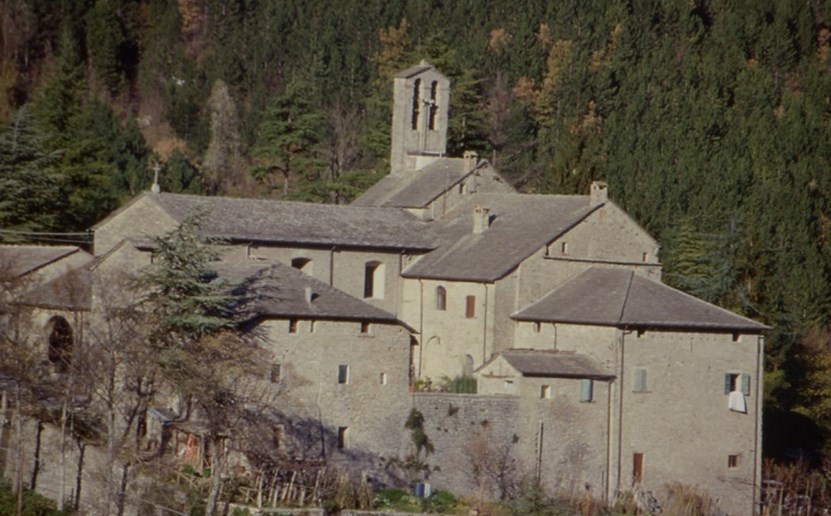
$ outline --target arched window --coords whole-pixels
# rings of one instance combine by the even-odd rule
[[[73,345],[73,334],[71,325],[63,317],[57,316],[51,319],[49,323],[48,350],[48,361],[53,364],[58,372],[66,372],[70,364],[71,360]]]
[[[446,311],[446,295],[447,297],[446,289],[442,286],[438,286],[436,289],[436,310],[441,311]]]
[[[369,262],[366,262],[365,267],[364,292],[364,298],[384,299],[385,276],[385,268],[383,263],[376,261]]]
[[[429,122],[428,124],[429,130],[435,130],[435,125],[436,117],[438,112],[437,101],[437,88],[438,84],[437,81],[432,81],[431,85],[430,98]]]
[[[301,271],[307,274],[312,274],[312,260],[308,258],[302,257],[292,258],[291,265],[292,267]]]
[[[416,79],[414,83],[413,97],[411,126],[412,130],[418,130],[418,120],[420,109],[420,97],[421,79]]]

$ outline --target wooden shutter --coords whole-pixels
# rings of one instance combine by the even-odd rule
[[[633,483],[638,483],[642,482],[643,476],[643,453],[633,453]]]
[[[724,394],[729,394],[733,389],[733,375],[728,373],[724,375]]]
[[[741,374],[741,389],[742,393],[746,396],[750,396],[750,374]]]
[[[471,318],[475,317],[475,312],[476,296],[466,296],[466,318]]]
[[[589,379],[581,379],[581,389],[580,402],[591,402],[593,399],[593,380]]]

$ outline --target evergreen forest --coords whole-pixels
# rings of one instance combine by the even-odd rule
[[[666,283],[774,327],[766,341],[765,445],[768,457],[807,457],[819,464],[831,456],[831,106],[831,1],[823,0],[323,0],[0,0],[0,242],[88,242],[87,228],[150,185],[156,168],[163,191],[266,197],[345,204],[387,173],[393,74],[425,59],[451,78],[450,155],[471,149],[490,160],[521,192],[586,194],[592,180],[607,180],[611,197],[660,241]]]

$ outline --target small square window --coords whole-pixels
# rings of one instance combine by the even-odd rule
[[[550,385],[542,385],[540,391],[540,398],[543,399],[550,399],[551,397],[551,390]]]
[[[734,469],[738,468],[739,464],[739,455],[728,455],[728,469]]]
[[[270,373],[270,379],[271,383],[279,383],[281,379],[282,373],[282,365],[279,363],[277,363],[272,365]]]
[[[290,319],[289,322],[289,327],[288,331],[293,334],[297,333],[298,327],[298,323],[297,319]]]
[[[645,263],[649,261],[649,253],[643,253],[642,256],[642,262],[646,262]]]
[[[726,373],[724,380],[724,395],[734,391],[740,391],[745,396],[750,396],[750,374]]]
[[[360,333],[363,334],[369,334],[370,332],[371,327],[369,322],[361,322],[360,329]]]
[[[338,449],[345,449],[347,445],[348,431],[348,427],[338,427]]]
[[[338,384],[349,384],[349,365],[339,365],[338,370]]]
[[[387,383],[387,374],[383,372],[381,372],[379,378],[379,383],[382,385],[386,385]]]

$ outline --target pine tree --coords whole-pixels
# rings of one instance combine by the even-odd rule
[[[274,173],[282,175],[282,195],[287,196],[290,191],[290,180],[295,174],[313,175],[320,166],[314,153],[314,147],[320,141],[323,121],[320,115],[311,109],[308,101],[305,96],[301,85],[291,85],[287,92],[274,98],[268,105],[258,130],[257,139],[253,152],[259,164],[251,171],[257,181],[272,185]]]
[[[188,216],[177,228],[155,239],[156,248],[154,252],[153,266],[140,276],[140,283],[149,286],[144,303],[158,319],[152,341],[163,352],[169,350],[192,349],[200,338],[217,333],[232,326],[230,307],[231,298],[222,293],[222,285],[214,280],[218,277],[211,270],[211,263],[218,259],[219,255],[212,242],[205,239],[199,235],[200,222],[204,214],[194,213]]]
[[[0,130],[0,228],[9,231],[39,231],[63,228],[63,222],[60,216],[67,203],[65,198],[61,195],[64,180],[56,171],[58,154],[47,150],[45,134],[34,126],[33,121],[26,108],[21,108],[12,117],[8,124]],[[14,239],[12,234],[7,233],[0,235],[0,241]]]

